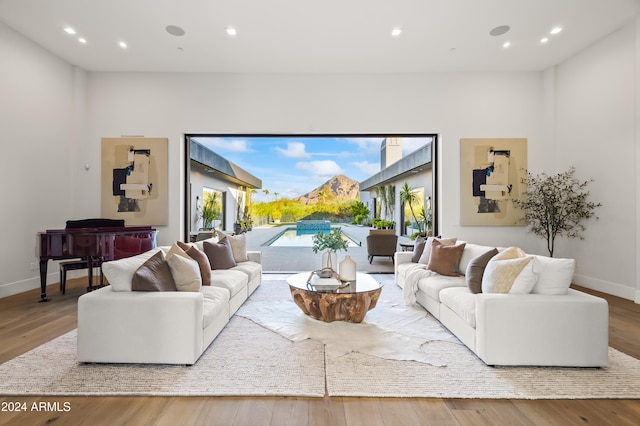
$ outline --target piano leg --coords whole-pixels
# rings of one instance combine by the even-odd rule
[[[41,298],[39,301],[40,303],[45,302],[47,302],[51,300],[46,297],[47,270],[47,267],[48,259],[46,260],[40,260],[40,270],[41,292]]]

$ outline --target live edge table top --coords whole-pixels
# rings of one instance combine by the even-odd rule
[[[367,312],[375,307],[382,289],[382,284],[366,273],[356,273],[356,280],[343,287],[334,290],[324,291],[317,291],[313,285],[306,284],[310,273],[299,273],[286,278],[294,301],[301,310],[312,318],[326,322],[341,321],[360,323],[364,318]]]

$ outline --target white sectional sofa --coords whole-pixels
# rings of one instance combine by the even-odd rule
[[[248,260],[237,262],[237,266],[228,269],[211,271],[211,286],[202,286],[198,291],[131,291],[131,277],[136,269],[160,250],[166,253],[169,247],[162,247],[132,258],[119,260],[120,264],[104,263],[105,273],[111,285],[81,296],[78,302],[78,338],[77,361],[87,363],[136,363],[193,365],[224,327],[235,312],[262,282],[261,252],[245,252]]]
[[[532,291],[526,294],[471,293],[465,275],[469,262],[494,248],[466,243],[456,270],[459,276],[446,276],[427,271],[425,264],[412,262],[413,252],[399,252],[395,254],[395,278],[408,300],[415,291],[415,300],[424,307],[488,365],[509,365],[599,367],[606,366],[608,361],[608,305],[606,300],[569,288],[573,274],[573,260],[536,256],[532,267],[537,280]]]

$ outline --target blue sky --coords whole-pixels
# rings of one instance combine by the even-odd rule
[[[342,174],[357,181],[362,181],[380,171],[380,148],[383,137],[312,137],[279,136],[275,137],[228,137],[194,138],[200,143],[262,180],[262,188],[270,191],[267,197],[261,190],[252,198],[256,201],[274,200],[273,192],[278,192],[278,198],[293,198],[313,190],[335,175]],[[402,137],[403,156],[422,146],[430,140],[426,138]]]

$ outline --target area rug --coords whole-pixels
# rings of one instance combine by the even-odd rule
[[[399,288],[388,281],[383,288],[379,305],[367,314],[365,323],[350,332],[340,323],[337,340],[356,342],[352,351],[339,350],[314,338],[294,342],[267,328],[240,315],[251,316],[255,307],[264,318],[269,310],[266,305],[302,314],[291,300],[288,287],[284,281],[265,281],[238,312],[194,366],[76,364],[76,332],[70,332],[0,366],[0,394],[8,396],[23,395],[132,395],[201,396],[336,396],[543,399],[640,399],[640,361],[610,348],[608,368],[568,368],[488,367],[445,329],[431,318],[415,324],[428,325],[427,330],[410,331],[408,342],[413,345],[413,338],[423,339],[418,350],[426,355],[423,359],[406,361],[385,358],[376,344],[362,345],[357,330],[368,328],[381,317],[393,317],[377,311],[404,309]],[[410,328],[402,318],[396,318],[397,322],[387,321],[388,330],[378,335],[383,337],[396,328]],[[290,318],[279,328],[286,329],[292,323]],[[406,358],[416,357],[414,347]],[[296,311],[288,309],[285,304],[290,302]],[[395,342],[402,348],[402,337]],[[270,320],[272,327],[278,320]]]
[[[77,364],[76,359],[76,329],[0,366],[0,395],[31,395],[82,396],[105,395],[203,396],[312,396],[321,397],[325,395],[324,363],[324,350],[321,343],[311,340],[299,343],[293,343],[242,317],[233,317],[222,332],[193,366],[126,364]]]
[[[336,323],[328,324],[305,317],[292,300],[287,286],[277,282],[265,283],[259,290],[236,314],[247,317],[294,341],[303,341],[304,337],[325,342],[326,349],[325,360],[327,394],[332,396],[473,398],[500,399],[635,399],[640,398],[640,361],[609,347],[609,366],[604,368],[514,367],[489,367],[422,308],[405,307],[400,289],[391,279],[392,275],[375,275],[384,285],[378,305],[367,314],[362,324]],[[391,339],[392,344],[388,345],[386,339]]]

